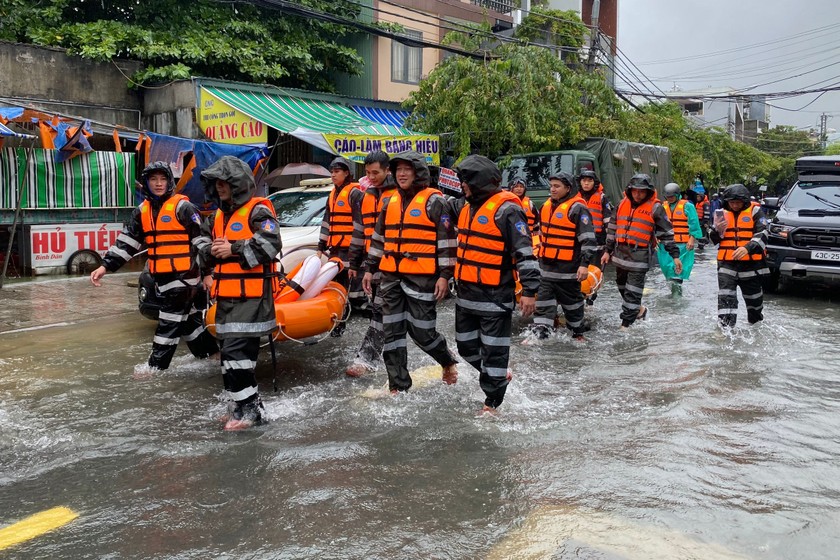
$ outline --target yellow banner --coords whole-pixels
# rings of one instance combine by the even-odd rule
[[[267,128],[265,124],[249,117],[200,88],[198,125],[208,138],[217,142],[233,144],[267,144]]]
[[[372,151],[381,150],[392,156],[405,151],[414,150],[424,155],[428,164],[435,165],[440,165],[439,140],[437,135],[380,136],[330,134],[323,134],[324,138],[329,146],[337,153],[353,161],[361,162]]]

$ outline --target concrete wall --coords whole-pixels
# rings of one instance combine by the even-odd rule
[[[141,128],[162,134],[187,138],[205,138],[196,123],[195,113],[197,105],[195,85],[189,79],[172,83],[162,88],[149,89],[144,92],[143,119]]]
[[[120,60],[115,63],[96,63],[81,58],[66,55],[63,50],[12,43],[0,42],[0,97],[47,111],[54,111],[104,122],[138,128],[143,101],[140,93],[129,89],[129,82],[125,76],[130,76],[143,66],[140,62]]]

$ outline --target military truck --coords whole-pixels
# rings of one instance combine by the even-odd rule
[[[549,197],[548,177],[562,170],[576,177],[584,169],[594,170],[600,179],[610,200],[615,204],[624,196],[624,191],[631,177],[637,173],[646,173],[651,177],[661,197],[663,186],[671,181],[670,150],[666,147],[602,138],[587,138],[574,149],[513,155],[499,160],[503,175],[502,185],[507,188],[515,178],[520,177],[525,179],[529,197],[539,206]]]

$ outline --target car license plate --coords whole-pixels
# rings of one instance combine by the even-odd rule
[[[824,260],[840,262],[840,252],[833,251],[815,250],[811,250],[811,260]]]

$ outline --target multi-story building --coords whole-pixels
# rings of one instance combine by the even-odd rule
[[[735,140],[744,141],[744,99],[727,96],[737,92],[732,88],[710,88],[705,90],[667,92],[668,98],[682,106],[685,115],[698,125],[705,128],[716,127],[722,128]]]

